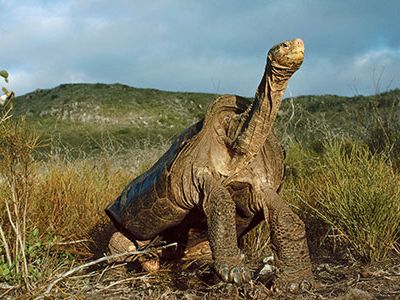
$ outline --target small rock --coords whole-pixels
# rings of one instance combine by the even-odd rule
[[[271,255],[269,256],[268,256],[263,259],[263,263],[266,264],[273,265],[275,261],[274,256],[275,255]]]
[[[341,300],[374,300],[374,297],[369,293],[365,291],[355,288],[351,288],[345,295],[339,298],[336,299]]]

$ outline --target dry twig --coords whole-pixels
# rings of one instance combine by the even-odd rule
[[[56,279],[51,283],[49,285],[43,295],[36,298],[37,299],[43,299],[44,297],[49,295],[53,287],[59,282],[75,273],[80,271],[88,267],[95,265],[104,261],[116,259],[121,257],[133,255],[144,254],[145,254],[155,250],[153,249],[144,249],[146,250],[138,251],[134,251],[121,253],[102,257],[96,260],[78,266],[64,273],[58,275]],[[177,246],[177,243],[172,243],[163,246],[157,247],[157,250]]]

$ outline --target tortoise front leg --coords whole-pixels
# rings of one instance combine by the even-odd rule
[[[313,277],[311,269],[311,264],[306,237],[305,226],[301,220],[288,206],[280,197],[277,193],[270,191],[265,191],[263,199],[263,210],[266,221],[270,224],[272,246],[277,256],[277,266],[278,270],[274,284],[275,288],[279,290],[287,290],[293,292],[297,292],[302,285],[307,282],[311,284],[313,281]]]
[[[210,175],[202,178],[202,186],[204,194],[204,199],[202,205],[204,211],[207,219],[208,231],[210,245],[214,261],[214,267],[218,275],[226,282],[233,282],[239,285],[243,283],[251,280],[251,272],[244,264],[237,242],[236,222],[235,219],[236,209],[235,204],[231,198],[229,192]]]

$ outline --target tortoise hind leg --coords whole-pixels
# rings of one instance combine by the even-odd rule
[[[270,191],[265,191],[262,202],[265,219],[270,225],[272,246],[277,256],[277,265],[278,270],[274,284],[274,287],[278,290],[284,290],[297,293],[299,289],[304,288],[313,284],[313,277],[311,269],[311,263],[308,248],[304,223],[301,220],[280,197],[277,193]]]
[[[108,246],[109,251],[111,255],[118,254],[126,252],[131,252],[136,251],[139,247],[142,248],[147,244],[147,241],[136,241],[136,244],[125,236],[125,235],[118,231],[116,231],[111,237]],[[113,260],[113,262],[119,262],[117,263],[128,262],[133,262],[137,258],[138,261],[143,269],[147,272],[155,272],[159,270],[160,266],[159,262],[159,258],[153,256],[149,257],[148,255],[140,255],[139,257],[135,256],[130,256],[118,258]]]

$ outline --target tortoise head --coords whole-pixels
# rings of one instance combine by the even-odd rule
[[[288,70],[291,74],[295,72],[301,65],[303,61],[304,57],[304,43],[301,39],[297,38],[292,40],[288,40],[278,44],[272,47],[268,53],[268,59],[274,68],[284,69]]]

